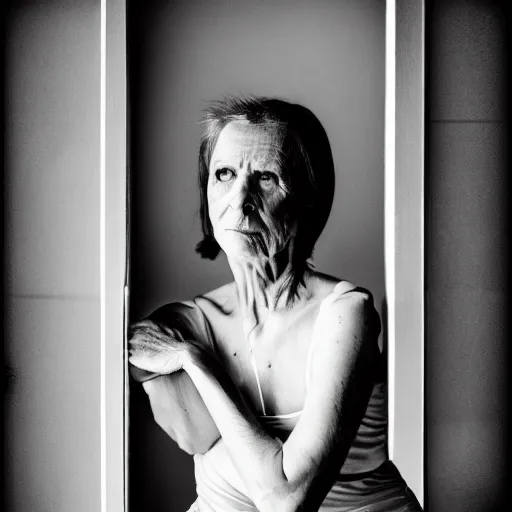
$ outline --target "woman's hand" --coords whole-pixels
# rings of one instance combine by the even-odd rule
[[[130,329],[130,356],[129,360],[134,366],[153,373],[164,374],[170,374],[182,369],[189,352],[190,343],[185,341],[177,329],[174,329],[164,324],[150,320],[146,320],[133,324]]]

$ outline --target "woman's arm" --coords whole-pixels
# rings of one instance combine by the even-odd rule
[[[278,510],[283,511],[314,510],[318,508],[332,485],[345,459],[367,405],[372,386],[370,367],[378,350],[375,331],[372,327],[375,312],[369,295],[357,290],[339,296],[333,295],[323,303],[314,328],[314,345],[310,381],[302,415],[296,427],[284,444],[266,433],[251,410],[245,405],[236,387],[216,359],[199,347],[189,346],[181,363],[200,394],[216,425],[251,498],[261,512]]]
[[[178,445],[181,449],[189,454],[206,453],[219,438],[220,434],[200,395],[186,372],[180,371],[169,374],[161,374],[142,370],[130,364],[131,375],[134,379],[142,384],[148,396],[155,421]],[[169,335],[173,335],[176,342],[187,343],[183,338],[199,337],[197,331],[202,331],[200,323],[204,321],[202,313],[198,314],[197,307],[194,303],[172,303],[158,309],[148,319],[131,326],[131,342],[136,336],[140,339],[147,335],[155,337],[151,333],[165,334],[166,342]],[[196,338],[194,344],[199,344]]]
[[[155,421],[178,445],[182,450],[191,455],[206,453],[221,436],[200,395],[186,372],[181,371],[168,375],[164,375],[142,383],[148,396]]]

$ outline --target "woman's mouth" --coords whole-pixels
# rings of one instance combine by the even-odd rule
[[[228,229],[228,231],[233,231],[240,234],[248,236],[253,236],[258,235],[261,233],[258,231],[247,230],[241,229]]]

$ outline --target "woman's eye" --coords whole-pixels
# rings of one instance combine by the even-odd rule
[[[222,168],[222,169],[217,170],[215,174],[218,181],[224,182],[228,181],[234,177],[234,172],[231,170],[226,168]]]
[[[268,186],[277,183],[277,182],[276,178],[274,174],[270,172],[262,172],[260,176],[260,182],[262,182],[264,186]]]

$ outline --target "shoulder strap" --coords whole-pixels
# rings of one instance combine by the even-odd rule
[[[266,416],[266,410],[263,397],[262,390],[260,383],[259,376],[257,368],[255,359],[253,354],[251,351],[251,361],[256,380],[257,385],[262,409],[263,415]]]

